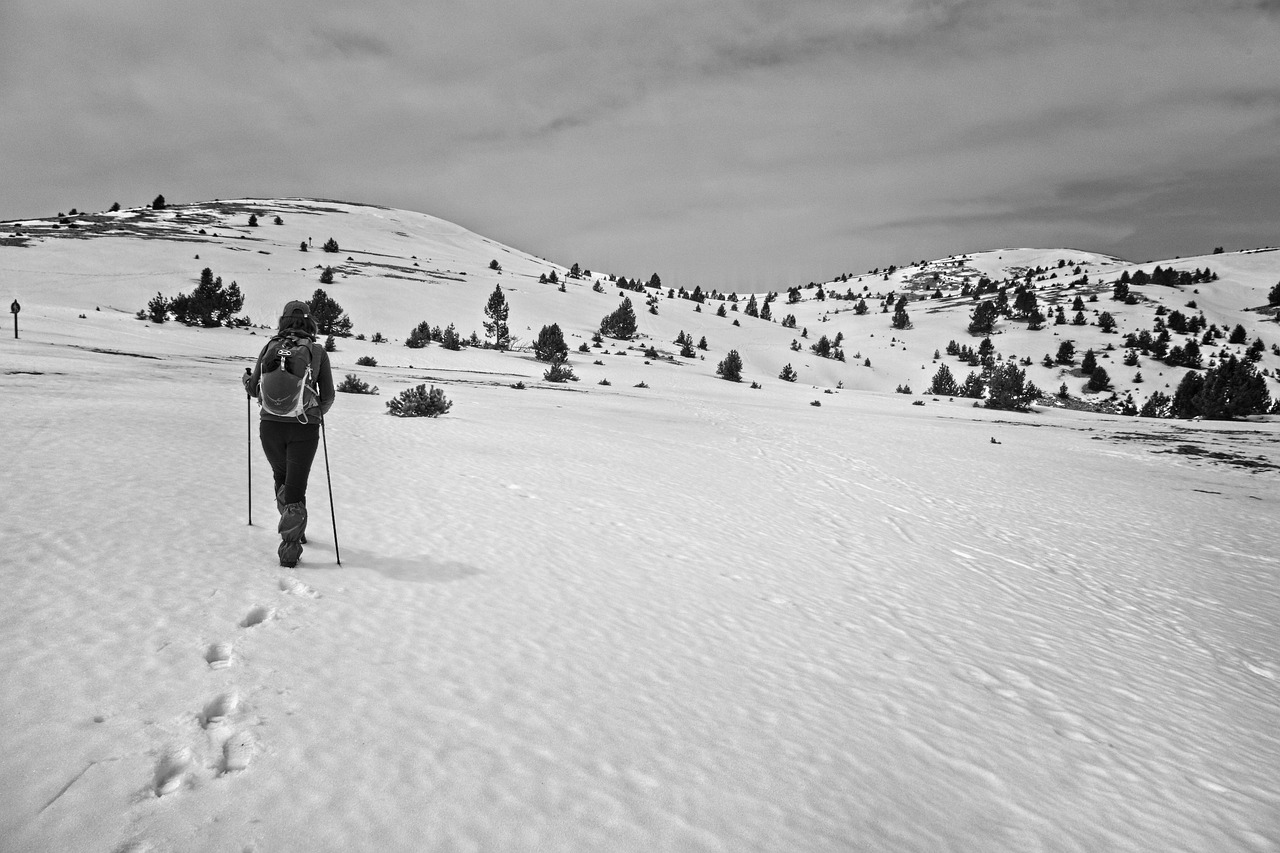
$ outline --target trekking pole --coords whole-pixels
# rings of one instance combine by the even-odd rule
[[[327,436],[323,419],[321,419],[322,435],[322,442],[324,451],[326,475],[331,513],[331,519],[333,527],[335,554],[338,566],[341,566],[341,563],[336,522],[336,517],[334,513],[334,506],[327,448]]]
[[[252,458],[252,417],[250,397],[246,394],[247,453],[247,461],[248,503],[248,525],[253,527],[252,518],[252,466],[251,462]],[[245,371],[247,375],[251,375],[251,370],[247,367]]]

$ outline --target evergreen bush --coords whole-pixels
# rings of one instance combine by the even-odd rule
[[[428,321],[421,321],[411,332],[405,341],[405,346],[411,348],[423,348],[427,346],[431,339],[431,329]]]
[[[574,373],[572,369],[567,363],[562,360],[556,360],[549,369],[544,372],[544,380],[557,383],[568,381],[578,381],[578,377]]]
[[[355,374],[348,373],[340,384],[336,387],[336,391],[344,393],[349,393],[373,395],[379,394],[379,389],[375,386],[371,386],[362,380]]]
[[[415,387],[404,390],[395,398],[387,402],[388,413],[398,417],[438,417],[449,412],[453,403],[445,398],[443,390],[431,386],[430,391],[424,383]]]

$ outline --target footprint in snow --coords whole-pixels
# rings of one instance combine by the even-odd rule
[[[254,627],[274,617],[274,609],[270,607],[262,605],[257,605],[252,608],[240,623],[240,626],[247,628]]]
[[[313,588],[294,578],[285,577],[279,579],[279,589],[285,593],[297,596],[315,598],[319,598],[320,594]]]
[[[234,734],[226,741],[223,747],[223,760],[220,772],[226,774],[241,771],[247,768],[258,752],[258,744],[250,731],[242,731]]]
[[[168,751],[161,758],[156,766],[153,778],[153,791],[157,797],[162,797],[179,790],[184,782],[192,761],[190,748],[183,747]]]
[[[225,668],[231,666],[232,648],[231,643],[216,643],[209,646],[205,654],[205,659],[210,668],[217,669]]]
[[[207,728],[222,723],[238,709],[240,699],[237,693],[231,691],[219,695],[206,704],[201,717],[202,727]]]

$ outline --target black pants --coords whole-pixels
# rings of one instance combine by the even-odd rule
[[[320,442],[320,425],[316,423],[281,422],[263,419],[260,423],[260,441],[272,470],[276,493],[284,486],[283,499],[284,504],[304,502],[310,470]]]

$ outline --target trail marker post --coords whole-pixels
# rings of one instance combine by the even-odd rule
[[[18,330],[18,314],[22,308],[16,298],[11,305],[11,311],[13,315],[14,323],[14,336],[16,340],[19,337]]]

